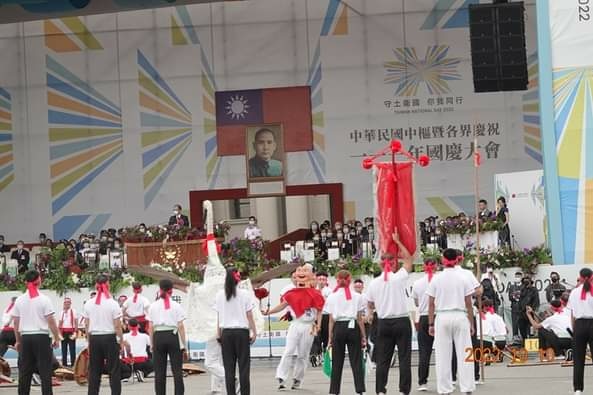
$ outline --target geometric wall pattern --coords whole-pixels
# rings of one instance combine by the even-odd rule
[[[5,89],[0,86],[0,191],[6,188],[14,179],[13,137],[12,108],[12,99],[10,93]]]

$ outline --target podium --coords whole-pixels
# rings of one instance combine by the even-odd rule
[[[199,239],[197,240],[171,241],[165,243],[161,242],[137,242],[139,243],[126,242],[125,246],[127,253],[127,266],[146,266],[152,263],[167,264],[179,264],[184,262],[188,265],[195,265],[200,261],[206,258],[203,246],[207,239]]]

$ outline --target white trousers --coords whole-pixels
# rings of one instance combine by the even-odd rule
[[[205,356],[205,367],[211,376],[211,391],[216,392],[225,393],[225,374],[222,362],[222,354],[220,345],[216,339],[211,339],[206,343]]]
[[[294,319],[291,323],[287,332],[286,344],[283,355],[276,371],[276,378],[286,381],[290,374],[290,370],[293,369],[293,379],[301,381],[303,380],[309,357],[310,352],[314,337],[311,333],[312,327],[312,322],[301,322]]]
[[[461,393],[470,392],[475,391],[474,368],[473,362],[465,362],[467,353],[465,350],[472,347],[470,328],[470,324],[466,314],[462,312],[444,312],[437,314],[435,322],[435,337],[434,341],[435,347],[437,390],[439,394],[448,394],[454,391],[452,380],[451,364],[454,341],[458,370],[457,376]]]

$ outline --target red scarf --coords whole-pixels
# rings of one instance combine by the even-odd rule
[[[161,291],[161,295],[160,295],[164,302],[165,311],[170,309],[170,297],[172,294],[172,288],[171,290],[165,291]]]
[[[35,298],[39,296],[38,287],[39,287],[41,283],[41,279],[39,277],[35,280],[30,282],[26,282],[26,286],[30,297],[31,299]]]
[[[236,271],[232,273],[233,277],[237,284],[240,282],[241,282],[241,275],[239,271]]]
[[[311,288],[294,288],[284,294],[283,299],[287,302],[294,312],[297,318],[301,317],[308,309],[314,308],[319,311],[323,308],[325,301],[321,293],[317,289]]]
[[[454,260],[450,260],[444,257],[441,258],[442,263],[445,267],[450,268],[454,267],[458,262],[459,259],[457,258]]]
[[[491,306],[485,309],[487,313],[494,314],[494,308],[495,307]],[[485,320],[486,318],[486,316],[484,312],[481,312],[480,315],[482,320]]]
[[[346,296],[346,300],[350,300],[352,299],[350,287],[350,278],[348,278],[343,285],[337,285],[334,290],[334,293],[338,291],[340,288],[344,288],[345,296]]]
[[[138,334],[138,325],[134,325],[136,326],[129,326],[131,332],[131,336],[137,336]]]
[[[590,293],[593,297],[593,281],[591,277],[587,279],[581,276],[582,277],[579,277],[582,283],[582,287],[580,299],[582,300],[586,300],[587,295],[587,291],[585,290],[584,285],[585,282],[589,282],[591,285],[590,289]]]
[[[5,311],[6,314],[10,312],[13,308],[15,304],[15,301],[11,301],[11,302],[8,307]]]
[[[434,264],[424,264],[424,271],[427,275],[428,277],[428,282],[430,283],[433,277],[435,266]]]
[[[72,326],[73,327],[69,327],[66,329],[74,329],[74,325],[75,325],[74,321],[74,317],[72,308],[69,309],[70,313],[70,322]],[[63,311],[62,316],[62,325],[61,329],[64,329],[63,324],[64,326],[65,311]]]
[[[385,259],[384,258],[383,263],[384,281],[387,282],[388,280],[388,275],[392,270],[391,262],[390,259]]]
[[[109,282],[105,282],[107,283],[96,284],[97,295],[95,304],[100,305],[101,303],[101,299],[103,294],[104,294],[106,299],[108,299],[111,297],[109,291]]]
[[[563,306],[562,305],[558,307],[550,306],[552,311],[559,314],[562,314],[564,309],[563,310]]]
[[[133,290],[134,294],[133,301],[134,304],[137,303],[138,295],[142,292],[142,288],[140,287],[136,289],[135,287]]]

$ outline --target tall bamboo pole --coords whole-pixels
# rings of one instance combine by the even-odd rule
[[[480,158],[478,148],[478,141],[477,134],[474,134],[474,183],[475,205],[475,219],[476,241],[475,245],[476,251],[476,259],[475,264],[476,276],[479,282],[481,277],[480,253],[480,234],[479,211],[479,202],[480,198],[479,193],[479,172]],[[485,372],[484,365],[484,357],[483,352],[484,348],[483,339],[483,331],[482,320],[480,314],[482,310],[482,298],[477,296],[478,314],[476,318],[479,327],[480,361],[479,359],[480,367],[480,374],[482,381],[485,378],[484,373]]]

